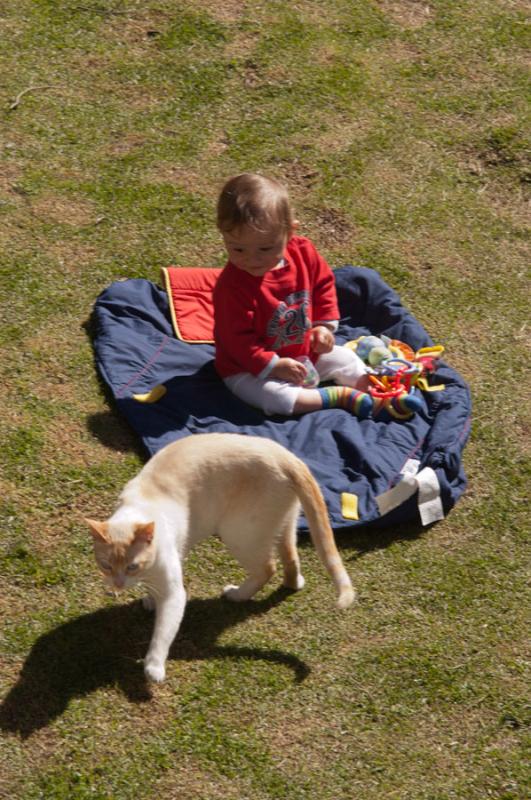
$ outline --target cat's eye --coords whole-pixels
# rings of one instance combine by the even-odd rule
[[[132,573],[136,572],[139,568],[139,565],[135,563],[133,563],[128,565],[127,564],[126,570],[128,573]]]
[[[105,561],[100,561],[99,564],[100,568],[105,572],[111,572],[112,568],[110,563]]]

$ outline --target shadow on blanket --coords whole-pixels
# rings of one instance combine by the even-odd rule
[[[102,609],[67,622],[42,635],[34,644],[26,660],[16,684],[10,691],[0,707],[0,730],[20,735],[24,739],[48,725],[63,713],[74,698],[85,696],[101,688],[118,686],[131,702],[142,703],[152,700],[150,686],[145,679],[140,659],[144,656],[153,626],[153,616],[144,610],[140,602],[135,601],[129,604]],[[264,599],[241,604],[230,603],[221,598],[191,600],[188,604],[180,631],[170,653],[170,659],[186,661],[209,659],[252,659],[290,668],[297,683],[303,681],[310,672],[309,667],[295,655],[284,650],[234,646],[217,644],[218,637],[228,629],[251,617],[266,613],[281,602],[290,592],[285,589],[278,589]]]

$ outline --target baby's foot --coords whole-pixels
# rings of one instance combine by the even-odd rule
[[[423,407],[422,399],[414,393],[405,393],[390,400],[390,413],[400,418],[410,418],[415,413],[419,412]]]
[[[365,419],[370,416],[373,408],[373,401],[370,395],[357,389],[344,386],[329,386],[318,390],[322,399],[322,408],[342,408],[349,411],[355,415],[360,419]]]

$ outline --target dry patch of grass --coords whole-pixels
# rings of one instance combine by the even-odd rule
[[[416,30],[421,28],[433,18],[433,8],[429,3],[424,0],[404,0],[400,3],[393,0],[385,0],[381,4],[386,14],[389,14],[393,21],[406,30]]]
[[[319,211],[311,225],[307,226],[304,235],[308,235],[316,244],[318,248],[333,252],[340,249],[345,252],[355,253],[356,243],[356,230],[353,225],[345,214],[339,210],[329,207]]]
[[[94,205],[86,201],[67,199],[63,196],[51,193],[47,193],[37,198],[31,202],[32,212],[43,222],[64,224],[70,226],[79,227],[95,222],[96,212]]]
[[[16,185],[22,174],[22,168],[20,164],[6,162],[2,166],[0,172],[0,191],[10,195],[10,199],[18,199],[18,195],[16,189]]]
[[[216,772],[205,768],[203,764],[192,756],[176,753],[169,757],[163,778],[158,781],[156,787],[157,793],[168,800],[196,800],[201,797],[207,797],[211,800],[239,800],[243,797],[250,796],[259,800],[262,796],[257,789],[250,786],[244,781],[235,780],[233,777],[221,776]]]
[[[196,192],[209,199],[213,206],[217,198],[217,194],[212,184],[212,177],[199,169],[192,166],[175,164],[171,163],[161,163],[155,168],[146,173],[144,179],[146,184],[153,183],[167,183],[186,190],[193,186]]]
[[[65,271],[73,276],[79,274],[84,275],[89,269],[99,253],[97,246],[73,240],[57,240],[43,242],[43,249],[52,260],[59,265],[61,271]],[[64,342],[64,334],[60,337]]]
[[[117,131],[114,135],[114,141],[110,142],[107,149],[109,156],[122,156],[127,155],[133,152],[138,148],[143,148],[148,140],[146,136],[136,133],[123,134]]]
[[[216,0],[204,0],[201,4],[201,9],[223,24],[230,25],[246,20],[252,17],[258,27],[261,21],[263,14],[268,12],[264,6],[258,6],[254,3],[247,0],[229,0],[221,4],[216,2]]]
[[[110,16],[105,27],[105,36],[114,49],[118,49],[117,44],[132,48],[132,54],[136,57],[143,55],[149,47],[151,43],[155,41],[168,26],[174,17],[171,13],[160,8],[147,9],[138,6],[134,11],[120,16]]]

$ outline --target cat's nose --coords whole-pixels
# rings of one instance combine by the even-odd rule
[[[120,589],[124,588],[125,584],[125,576],[123,575],[115,575],[113,579],[114,586],[118,589]]]

